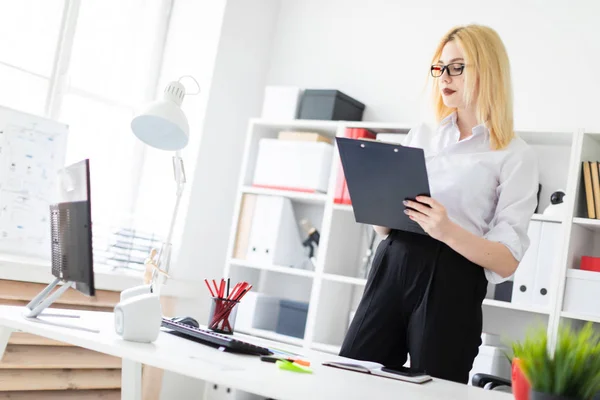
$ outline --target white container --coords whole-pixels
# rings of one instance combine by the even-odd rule
[[[600,292],[600,273],[598,272],[575,269],[567,270],[567,275],[564,300],[563,305],[563,311],[578,314],[584,314],[596,316],[600,316],[600,303],[598,295]]]
[[[326,192],[327,190],[333,152],[333,146],[327,143],[283,140],[264,138],[259,141],[258,154],[253,179],[253,186],[308,192]]]
[[[302,89],[290,86],[267,86],[265,89],[262,111],[261,116],[263,119],[286,120],[296,119],[298,109],[302,93]]]
[[[278,322],[280,298],[250,291],[244,297],[241,301],[238,307],[234,330],[238,330],[242,332],[247,332],[254,328],[274,331]]]
[[[473,375],[480,373],[488,374],[510,380],[511,378],[511,366],[504,352],[508,350],[501,347],[482,345],[479,348],[479,352],[474,361],[472,369],[469,374],[469,384],[471,384]]]
[[[378,133],[376,136],[376,140],[388,143],[393,143],[403,145],[404,141],[406,140],[407,134],[389,133]]]

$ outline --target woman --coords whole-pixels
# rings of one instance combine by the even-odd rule
[[[405,213],[420,225],[428,235],[423,235],[374,226],[379,235],[387,236],[378,247],[364,294],[343,344],[340,356],[379,362],[393,368],[405,364],[409,352],[412,368],[425,371],[435,377],[465,383],[481,343],[482,321],[482,305],[488,282],[499,283],[513,274],[529,244],[526,228],[537,204],[538,173],[537,160],[532,149],[513,132],[513,115],[509,62],[504,45],[495,31],[485,26],[470,25],[452,29],[443,37],[434,54],[431,69],[435,111],[439,125],[434,131],[424,125],[410,131],[405,145],[424,149],[432,197],[418,196],[415,201],[405,201]]]

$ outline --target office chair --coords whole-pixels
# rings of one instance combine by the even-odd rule
[[[485,390],[493,390],[505,392],[512,393],[511,386],[512,388],[511,380],[506,379],[492,375],[488,374],[480,373],[475,373],[472,378],[472,386],[483,388]]]
[[[478,373],[473,375],[472,380],[472,386],[483,388],[485,390],[495,390],[505,392],[512,393],[511,386],[512,388],[511,381],[506,379],[491,375],[482,373]],[[597,393],[592,400],[600,400],[600,393]]]

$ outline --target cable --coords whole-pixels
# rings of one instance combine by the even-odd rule
[[[201,88],[198,82],[193,76],[189,75],[182,75],[178,80],[178,82],[182,82],[180,81],[185,78],[189,78],[193,80],[195,83],[198,89],[197,92],[193,93],[186,93],[186,95],[196,95],[200,94],[201,90]]]

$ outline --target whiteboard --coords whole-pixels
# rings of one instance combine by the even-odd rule
[[[20,255],[50,260],[50,216],[49,205],[57,201],[57,171],[64,167],[68,132],[68,126],[48,119],[21,112],[0,106],[0,253]]]

